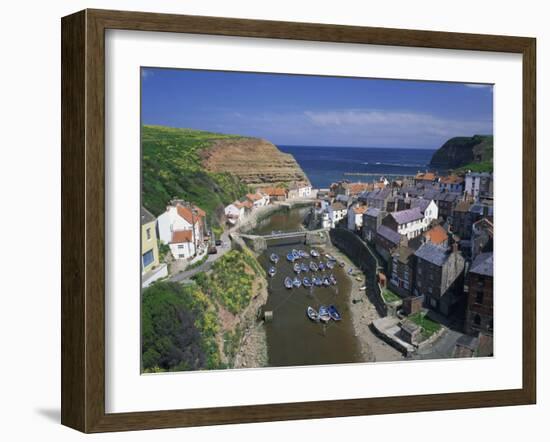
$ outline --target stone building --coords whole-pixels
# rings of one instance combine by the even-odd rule
[[[381,225],[382,218],[387,214],[385,212],[377,208],[368,208],[363,215],[363,219],[362,236],[364,240],[369,241],[374,241],[378,227]]]
[[[398,294],[402,297],[407,297],[411,295],[413,286],[414,266],[414,250],[404,245],[401,244],[393,250],[390,263],[390,289]]]
[[[477,256],[472,265],[468,273],[468,298],[465,329],[466,333],[476,335],[480,332],[488,333],[492,334],[493,330],[493,252],[487,252]]]
[[[443,247],[429,243],[425,243],[415,252],[416,262],[413,293],[417,296],[423,296],[425,305],[446,316],[450,316],[456,309],[463,297],[463,274],[465,261],[455,242],[452,247]]]

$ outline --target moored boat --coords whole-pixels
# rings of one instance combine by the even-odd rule
[[[312,261],[309,263],[309,267],[311,271],[316,272],[318,269],[318,267],[316,263]]]
[[[300,268],[302,272],[308,272],[309,270],[309,269],[308,265],[304,262],[302,264],[301,262]]]
[[[334,305],[330,305],[327,309],[331,319],[336,320],[334,321],[339,321],[342,319],[340,314]]]
[[[297,273],[299,274],[301,271],[301,267],[299,263],[295,263],[293,266],[293,270]]]
[[[327,261],[326,266],[329,269],[333,269],[335,266],[335,262],[333,261]]]
[[[279,256],[277,254],[273,253],[270,256],[270,260],[276,265],[279,260]]]
[[[331,274],[329,278],[330,281],[332,285],[336,285],[337,283],[337,281],[335,277],[333,277],[335,276]]]
[[[302,283],[304,287],[308,287],[308,288],[312,286],[312,282],[311,281],[308,277],[304,277],[302,281]]]
[[[318,252],[314,249],[311,249],[310,254],[312,257],[316,258],[320,256]]]
[[[298,253],[301,258],[305,258],[306,253],[304,253],[306,252],[302,250],[298,250]]]
[[[322,281],[324,286],[327,287],[331,285],[331,283],[328,277],[325,276]]]
[[[270,266],[268,270],[268,274],[272,277],[276,274],[276,268],[274,266]]]
[[[297,249],[292,249],[292,251],[291,252],[295,259],[299,259],[300,257],[300,255]]]
[[[296,277],[295,277],[293,281],[293,283],[294,287],[299,288],[301,285],[302,284],[300,279]]]
[[[319,320],[319,316],[317,311],[310,306],[308,306],[306,312],[308,317],[313,321],[318,322]]]
[[[294,262],[295,258],[293,254],[292,253],[288,253],[287,256],[286,255],[288,261],[293,262]]]
[[[313,280],[314,285],[317,286],[321,286],[322,284],[322,279],[319,277],[314,277]]]
[[[318,313],[319,320],[326,323],[327,322],[331,319],[331,317],[327,307],[325,306],[320,306]]]
[[[326,255],[325,253],[325,256],[328,260],[335,261],[335,258],[331,255],[327,253]]]
[[[319,261],[318,267],[320,271],[323,271],[325,268],[325,264],[321,261],[320,263]]]
[[[293,282],[291,278],[290,277],[286,277],[284,281],[284,284],[287,289],[291,289],[293,286]]]

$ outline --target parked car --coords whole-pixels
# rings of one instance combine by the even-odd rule
[[[222,241],[218,239],[218,240],[215,241],[215,246],[222,246]]]
[[[211,246],[208,250],[208,254],[216,254],[217,252],[217,248],[215,246]]]

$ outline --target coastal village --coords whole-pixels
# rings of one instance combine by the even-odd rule
[[[469,172],[439,175],[435,172],[427,171],[404,177],[380,177],[370,182],[339,181],[324,189],[314,189],[307,179],[266,186],[249,186],[247,193],[224,207],[221,228],[210,227],[206,211],[193,202],[175,198],[167,202],[165,211],[155,218],[146,208],[141,208],[142,250],[141,268],[143,289],[165,280],[184,283],[200,272],[208,272],[215,262],[236,247],[242,249],[240,234],[274,211],[304,204],[311,207],[304,229],[326,232],[322,239],[341,257],[340,262],[354,282],[350,298],[351,310],[357,310],[354,321],[357,337],[368,332],[369,360],[383,360],[389,346],[402,358],[434,358],[491,356],[493,351],[493,175],[488,172]],[[236,346],[243,346],[247,336],[244,332]],[[382,348],[376,356],[376,348]]]

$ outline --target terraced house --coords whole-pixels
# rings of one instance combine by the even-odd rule
[[[141,211],[141,262],[142,286],[146,287],[155,281],[167,275],[167,265],[159,263],[159,256],[158,243],[156,229],[156,218],[142,206]]]

